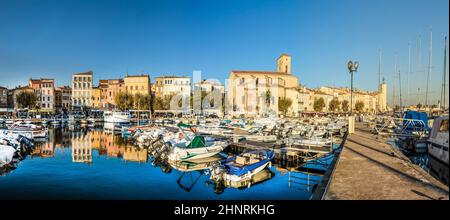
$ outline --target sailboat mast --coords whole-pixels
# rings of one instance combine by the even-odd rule
[[[405,101],[407,106],[410,105],[411,100],[410,99],[410,83],[411,67],[411,45],[412,44],[408,43],[408,71],[406,76],[407,78],[407,88],[406,101]]]
[[[396,81],[397,65],[397,55],[396,53],[395,58],[394,70],[393,75],[393,96],[392,101],[393,99],[393,106],[395,112],[396,102]]]
[[[429,107],[428,106],[428,98],[430,91],[430,80],[431,76],[432,60],[432,31],[430,28],[430,36],[429,53],[428,71],[427,78],[426,93],[425,102],[425,106]]]
[[[401,90],[402,92],[401,87],[402,89],[401,79],[400,70],[398,70],[399,84],[399,99],[400,111],[403,112],[402,99],[402,94]]]
[[[416,70],[416,78],[417,76],[419,80],[418,79],[417,86],[418,91],[417,96],[417,104],[420,104],[421,99],[421,95],[420,90],[422,80],[419,77],[419,76],[423,76],[421,75],[422,69],[422,37],[423,36],[419,35],[418,50],[418,60]]]
[[[443,80],[441,94],[441,101],[442,109],[445,110],[446,100],[446,69],[447,57],[446,59],[447,51],[447,36],[445,36],[444,43],[444,65],[443,76]]]

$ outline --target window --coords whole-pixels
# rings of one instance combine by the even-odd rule
[[[439,128],[439,132],[448,132],[449,130],[449,121],[450,120],[446,119],[442,121],[441,124]]]

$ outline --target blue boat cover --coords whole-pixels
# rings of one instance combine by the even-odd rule
[[[428,124],[428,117],[427,113],[415,111],[406,111],[405,116],[404,114],[404,119],[412,119],[419,120],[423,121],[424,124],[418,122],[414,122],[408,125],[404,125],[409,121],[403,121],[404,126],[406,126],[406,130],[413,131],[411,130],[425,129],[429,129]]]

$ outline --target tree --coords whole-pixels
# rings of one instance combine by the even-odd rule
[[[23,91],[19,93],[16,98],[18,105],[19,108],[30,108],[28,109],[36,108],[37,98],[36,94],[33,92],[25,91]]]
[[[315,99],[314,102],[313,107],[316,112],[321,112],[325,106],[325,102],[323,98],[322,97],[318,99]]]
[[[270,90],[267,90],[265,96],[265,102],[266,106],[269,106],[271,101],[271,94]]]
[[[133,108],[134,104],[134,96],[126,92],[120,92],[118,93],[117,93],[114,99],[117,108],[118,108],[123,111],[126,110]]]
[[[164,110],[164,100],[160,97],[155,97],[153,100],[153,109],[156,110]]]
[[[149,95],[145,95],[138,93],[134,95],[134,108],[138,110],[146,110],[150,109],[151,103],[151,96]]]
[[[364,103],[361,101],[357,101],[355,105],[355,110],[358,112],[362,112],[364,108]]]
[[[345,100],[341,103],[342,111],[347,112],[349,111],[349,102],[346,100]]]
[[[341,110],[340,109],[340,101],[336,98],[334,98],[330,101],[329,106],[329,111],[333,112]]]
[[[279,99],[278,103],[278,107],[280,111],[282,111],[284,116],[286,116],[286,114],[289,108],[292,104],[292,100],[291,99],[282,97],[282,98]]]

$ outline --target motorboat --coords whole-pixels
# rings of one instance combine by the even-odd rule
[[[222,141],[211,139],[207,140],[204,136],[196,135],[192,140],[188,140],[191,138],[186,138],[186,141],[180,141],[174,145],[170,154],[169,155],[169,160],[178,161],[180,160],[185,161],[193,160],[210,157],[215,155],[219,153],[228,146],[228,141]]]
[[[109,123],[130,123],[131,117],[131,116],[128,112],[110,111],[105,111],[103,115],[104,119],[104,122]]]
[[[14,134],[19,134],[24,136],[32,140],[35,139],[43,138],[47,138],[48,136],[48,130],[40,126],[34,125],[33,124],[29,125],[24,125],[14,124],[8,128],[8,132]]]
[[[13,160],[16,149],[11,146],[7,145],[4,145],[0,144],[0,167],[4,166],[5,164],[9,164]]]
[[[271,164],[271,161],[274,157],[274,151],[265,149],[261,150],[252,151],[240,154],[226,159],[220,162],[220,167],[213,169],[213,178],[225,181],[231,181],[235,182],[250,178],[257,173],[263,170],[263,169]]]

